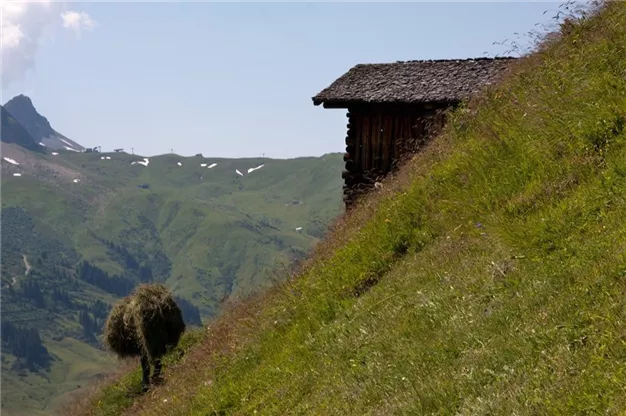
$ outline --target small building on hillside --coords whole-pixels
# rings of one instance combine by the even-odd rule
[[[347,127],[344,179],[344,201],[348,209],[361,194],[374,187],[376,182],[393,170],[407,156],[414,153],[443,126],[445,119],[445,110],[453,108],[483,87],[492,83],[514,57],[413,61],[379,64],[358,64],[314,97],[312,103],[331,109],[347,109],[349,121]]]

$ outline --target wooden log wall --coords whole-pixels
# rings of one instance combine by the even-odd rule
[[[351,207],[358,198],[364,194],[389,173],[396,169],[399,164],[405,159],[416,153],[432,135],[439,131],[445,122],[445,116],[437,109],[413,108],[403,109],[367,108],[352,108],[348,110],[348,119],[346,143],[346,151],[344,155],[345,169],[342,175],[344,182],[344,202],[347,208]]]

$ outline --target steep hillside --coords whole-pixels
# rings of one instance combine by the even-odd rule
[[[24,128],[3,106],[0,106],[0,141],[6,143],[14,143],[26,149],[39,152],[43,152],[43,148],[38,143]]]
[[[137,395],[138,376],[136,370],[99,389],[84,410],[74,409],[69,415],[271,415],[301,414],[331,415],[396,414],[523,415],[622,414],[626,407],[626,325],[626,224],[623,220],[626,207],[626,3],[609,2],[596,15],[564,24],[563,35],[543,44],[538,52],[517,62],[507,79],[455,113],[446,129],[393,180],[341,224],[297,277],[239,306],[223,316],[181,360],[166,367],[166,383],[145,395]]]
[[[3,142],[2,173],[2,395],[2,414],[48,414],[63,398],[65,394],[104,374],[116,362],[100,350],[99,335],[111,302],[129,292],[138,282],[153,281],[164,282],[175,292],[189,326],[216,316],[223,300],[243,295],[274,281],[274,270],[289,267],[294,260],[302,257],[323,236],[330,221],[341,211],[341,155],[284,160],[262,159],[226,159],[165,155],[147,159],[122,153],[95,153],[53,152],[37,154]]]
[[[24,95],[20,94],[7,102],[4,107],[25,129],[35,140],[37,143],[53,150],[64,150],[83,151],[84,147],[59,133],[52,128],[48,120],[43,116],[37,112],[30,98]]]

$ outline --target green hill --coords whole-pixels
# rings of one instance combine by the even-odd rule
[[[561,36],[551,38],[534,53],[516,63],[511,75],[453,115],[445,131],[406,167],[401,175],[349,216],[323,244],[298,277],[244,303],[222,316],[178,362],[173,358],[166,370],[167,383],[146,395],[137,395],[138,375],[135,370],[99,388],[87,410],[74,409],[69,415],[272,415],[301,414],[332,415],[394,414],[523,415],[622,414],[626,408],[626,297],[626,222],[626,3],[610,1],[596,14],[564,24]]]
[[[276,278],[274,270],[293,266],[293,261],[303,257],[324,234],[330,221],[341,211],[341,178],[342,160],[339,154],[285,160],[263,159],[227,159],[165,155],[149,158],[147,166],[133,162],[144,161],[143,157],[119,153],[31,152],[13,144],[2,143],[2,164],[2,415],[49,414],[71,392],[117,367],[112,355],[102,353],[99,335],[111,303],[128,292],[141,281],[165,282],[175,293],[188,324],[197,326],[217,315],[222,301],[271,284]],[[249,168],[264,166],[249,173]]]

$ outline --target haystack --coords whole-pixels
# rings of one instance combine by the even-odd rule
[[[116,303],[113,307],[104,326],[104,332],[103,334],[104,342],[111,350],[117,354],[119,358],[130,357],[141,355],[141,344],[138,339],[134,327],[127,324],[126,313],[127,307],[131,300],[131,297],[125,297]]]
[[[113,308],[105,324],[104,335],[104,343],[121,358],[125,357],[145,355],[152,361],[159,359],[172,347],[177,345],[185,329],[185,325],[181,311],[166,287],[160,284],[142,284],[135,289],[133,293],[119,301]]]

